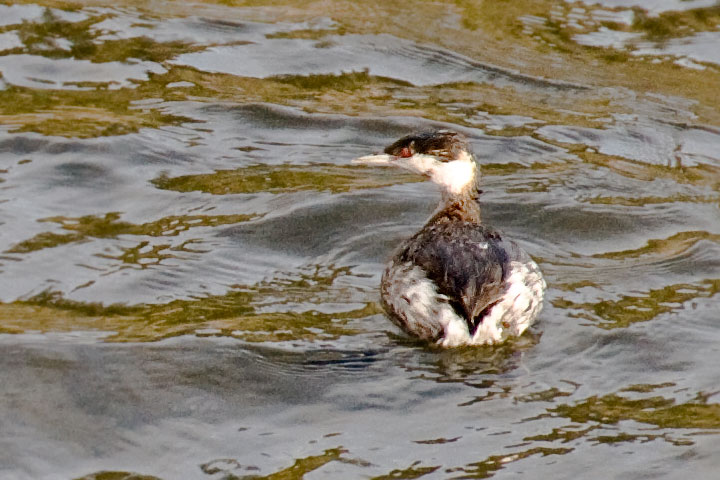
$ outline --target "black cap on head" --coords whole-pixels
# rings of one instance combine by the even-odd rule
[[[402,157],[407,157],[417,154],[433,155],[443,161],[451,161],[456,159],[463,151],[470,152],[469,145],[465,136],[459,133],[445,130],[425,132],[404,136],[383,150],[387,154]]]

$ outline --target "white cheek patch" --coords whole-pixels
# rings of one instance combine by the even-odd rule
[[[431,174],[432,181],[441,186],[447,191],[453,194],[458,194],[467,189],[474,180],[476,172],[475,162],[461,159],[445,163],[438,163]]]
[[[407,168],[420,174],[425,175],[431,175],[440,163],[435,157],[428,155],[416,154],[406,159],[399,159],[398,163],[406,162]]]

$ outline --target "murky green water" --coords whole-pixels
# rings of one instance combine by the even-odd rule
[[[720,299],[720,8],[711,0],[569,2],[533,1],[362,2],[262,1],[115,3],[89,2],[0,2],[0,475],[3,479],[472,478],[715,478],[718,472]],[[539,324],[521,338],[503,346],[439,351],[401,337],[384,317],[378,303],[379,276],[395,245],[420,227],[439,199],[432,186],[408,174],[350,165],[350,159],[379,149],[402,134],[428,127],[450,127],[468,134],[483,168],[485,219],[519,241],[539,261],[551,288]]]

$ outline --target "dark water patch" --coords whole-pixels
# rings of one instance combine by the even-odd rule
[[[449,438],[451,439],[444,438],[440,438],[428,440],[418,440],[414,441],[414,443],[421,444],[440,444],[451,443],[455,442],[461,438],[462,437],[456,437],[454,438]]]
[[[486,163],[493,164],[502,164],[509,165],[513,163],[528,166],[536,165],[559,164],[566,155],[565,151],[553,145],[539,141],[530,137],[520,136],[518,137],[485,137],[472,143],[481,166]]]
[[[550,164],[538,162],[533,163],[529,165],[525,165],[513,162],[507,163],[491,163],[483,162],[481,165],[481,171],[482,175],[518,175],[525,176],[522,174],[529,171],[540,172],[550,172],[554,173],[561,172],[568,168],[567,164],[561,163]]]
[[[410,199],[404,199],[390,193],[383,200],[383,209],[379,209],[378,204],[369,197],[361,198],[354,196],[334,196],[321,203],[307,206],[302,205],[291,210],[282,216],[270,216],[252,225],[240,225],[229,228],[222,234],[231,238],[234,243],[262,248],[272,243],[275,250],[286,255],[327,258],[357,248],[362,252],[368,249],[366,234],[371,234],[386,247],[384,252],[377,248],[372,248],[372,251],[383,256],[371,259],[382,262],[394,246],[391,242],[402,238],[401,233],[397,232],[390,237],[382,238],[387,231],[383,226],[392,220],[394,214],[396,219],[404,216],[417,218],[418,225],[432,207],[422,210]],[[322,238],[312,234],[319,230],[325,232]],[[355,261],[368,261],[367,257]]]
[[[647,217],[639,213],[624,211],[599,209],[589,210],[579,205],[575,206],[534,204],[523,202],[511,203],[486,201],[484,210],[489,222],[506,231],[533,231],[547,242],[562,245],[568,240],[567,232],[572,231],[572,242],[577,249],[597,249],[601,251],[608,249],[624,237],[629,239],[639,232],[652,231],[663,224],[657,219]]]
[[[356,90],[377,83],[393,83],[398,86],[410,86],[411,83],[394,80],[390,78],[376,77],[369,75],[368,71],[335,74],[317,75],[282,75],[270,78],[276,81],[292,85],[301,89],[308,89],[317,90],[321,89],[350,90]]]
[[[305,366],[311,370],[316,369],[325,369],[325,367],[331,367],[334,369],[341,369],[351,371],[367,369],[379,360],[378,356],[378,352],[371,351],[363,352],[322,351],[321,351],[313,351],[310,355],[306,355]]]
[[[516,86],[565,90],[582,90],[586,88],[576,84],[533,77],[477,61],[451,51],[427,45],[419,44],[388,35],[343,35],[324,38],[323,44],[315,40],[272,38],[262,43],[229,47],[218,47],[205,52],[184,54],[174,60],[173,64],[190,66],[206,72],[217,72],[249,77],[265,78],[280,75],[339,74],[344,71],[369,71],[372,75],[391,78],[416,85],[435,85],[449,82],[470,81],[481,83],[491,82],[501,85],[511,84]],[[272,65],[262,62],[269,52],[282,57],[277,64]],[[242,58],[242,62],[228,61]]]
[[[332,376],[306,377],[301,383],[267,369],[254,370],[255,355],[244,351],[234,343],[196,341],[165,344],[148,347],[135,345],[117,346],[69,345],[46,343],[39,338],[38,342],[26,341],[21,345],[2,344],[5,369],[12,368],[15,373],[11,377],[4,374],[2,404],[16,404],[16,414],[5,422],[6,428],[45,431],[50,436],[34,447],[42,451],[51,442],[59,442],[68,437],[84,455],[106,456],[114,450],[126,448],[128,441],[132,442],[133,431],[145,425],[163,429],[162,425],[172,419],[196,418],[211,423],[221,419],[230,411],[239,420],[251,414],[252,407],[282,406],[305,402],[310,398],[319,398],[326,389],[336,381]],[[34,381],[41,381],[47,394],[42,397],[24,389]],[[32,396],[33,402],[22,405],[16,402],[23,394]],[[102,381],[109,375],[117,381],[111,385]],[[120,373],[128,363],[133,365],[132,372]],[[56,416],[58,409],[65,414],[61,417]],[[45,458],[56,458],[60,451]],[[268,395],[274,396],[275,401],[269,401]],[[105,431],[112,424],[112,433]]]
[[[226,114],[236,125],[245,125],[245,134],[256,133],[255,137],[268,141],[280,142],[290,145],[318,145],[327,144],[329,138],[350,145],[372,145],[373,140],[381,145],[388,139],[403,135],[413,128],[421,128],[429,123],[421,119],[405,118],[392,119],[374,118],[354,118],[341,115],[312,115],[295,108],[288,108],[270,104],[248,104],[239,106],[215,105],[206,106],[201,110],[211,115],[217,115],[221,118]],[[324,142],[316,140],[324,137]]]
[[[68,162],[60,165],[55,168],[56,173],[55,178],[50,181],[51,186],[75,186],[81,188],[85,188],[89,187],[102,189],[107,188],[114,182],[109,170],[103,166],[90,163],[72,162]]]
[[[44,140],[19,136],[10,136],[0,140],[0,151],[7,154],[26,155],[35,152],[40,149],[45,148],[50,142]]]
[[[361,376],[366,379],[375,377],[380,379],[389,362],[387,345],[372,345],[365,349],[352,348],[354,343],[348,342],[348,349],[340,347],[332,349],[319,342],[309,349],[287,343],[277,343],[277,348],[270,343],[247,343],[243,345],[247,351],[252,352],[256,355],[256,369],[261,370],[267,370],[269,375],[282,376],[286,377],[288,381],[300,381],[306,377],[316,378],[320,379],[330,377],[336,380],[351,381],[355,377]]]
[[[593,255],[597,258],[621,259],[636,258],[647,255],[657,255],[667,257],[676,256],[684,253],[698,242],[703,241],[708,241],[716,243],[720,243],[720,235],[711,233],[704,231],[692,231],[688,232],[681,232],[665,239],[655,239],[649,240],[645,246],[635,249],[616,252],[609,252]]]
[[[424,348],[422,356],[416,350],[406,359],[401,359],[401,364],[415,378],[433,381],[442,384],[462,384],[482,391],[481,396],[473,395],[471,399],[459,404],[459,406],[467,406],[494,398],[502,398],[510,395],[510,389],[498,382],[498,377],[513,371],[521,365],[523,353],[529,351],[540,341],[541,333],[535,330],[501,345],[475,348],[463,348],[448,350],[437,348],[431,345],[419,345]]]

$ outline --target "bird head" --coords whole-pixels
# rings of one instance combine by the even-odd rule
[[[477,166],[466,138],[460,133],[444,130],[439,130],[408,135],[401,138],[384,149],[384,153],[365,156],[355,159],[354,163],[395,166],[425,176],[442,188],[445,194],[452,196],[474,192],[476,187]]]

